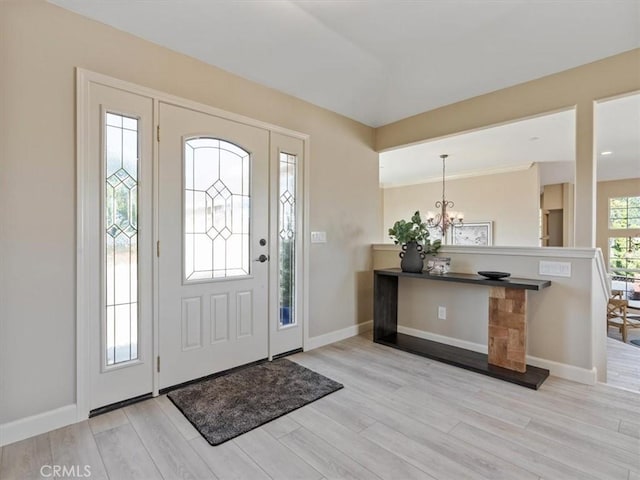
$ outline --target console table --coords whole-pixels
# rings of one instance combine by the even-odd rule
[[[548,370],[526,364],[526,290],[538,291],[549,286],[552,282],[545,280],[514,278],[492,280],[475,274],[455,273],[436,275],[403,272],[399,269],[374,270],[374,342],[399,349],[537,390],[549,374]],[[488,355],[396,332],[397,330],[398,281],[400,277],[437,281],[472,284],[489,288]]]

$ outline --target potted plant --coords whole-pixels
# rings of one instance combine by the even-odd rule
[[[427,254],[433,254],[437,253],[441,246],[441,241],[437,240],[432,243],[429,239],[429,231],[426,222],[422,221],[419,211],[416,211],[410,220],[400,220],[395,222],[392,228],[388,229],[388,234],[395,244],[402,244],[402,251],[399,255],[401,259],[401,268],[403,272],[421,273],[424,266],[424,259]]]

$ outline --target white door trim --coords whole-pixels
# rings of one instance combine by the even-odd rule
[[[88,271],[84,259],[88,241],[85,231],[85,203],[87,178],[85,178],[89,156],[88,148],[89,144],[88,137],[89,132],[88,117],[89,100],[88,95],[89,80],[79,68],[76,73],[76,156],[76,226],[77,230],[76,247],[76,366],[76,407],[77,421],[88,418],[89,408],[88,404],[90,379],[89,360],[89,328],[88,317],[89,303],[87,299],[88,290],[86,286],[86,279],[93,273]]]
[[[76,188],[77,195],[76,208],[76,388],[77,421],[88,419],[89,406],[90,371],[89,366],[89,313],[92,307],[86,281],[100,274],[92,270],[85,260],[85,253],[88,249],[89,241],[85,226],[88,213],[85,208],[88,183],[86,176],[90,153],[88,149],[88,128],[89,84],[93,83],[123,90],[132,93],[152,98],[154,105],[154,134],[158,126],[158,106],[160,101],[191,109],[240,123],[301,139],[304,143],[304,153],[305,167],[303,171],[303,242],[302,291],[303,303],[302,307],[303,349],[306,349],[309,341],[308,325],[309,303],[309,255],[310,233],[309,210],[310,135],[257,120],[197,102],[77,67],[76,72]],[[153,357],[157,358],[158,352],[158,257],[154,255],[153,274]],[[158,150],[156,137],[153,154],[153,220],[154,246],[158,239]],[[157,369],[153,368],[153,394],[157,396],[159,387]]]

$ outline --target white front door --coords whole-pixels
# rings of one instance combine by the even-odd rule
[[[87,310],[78,315],[88,319],[89,345],[90,394],[87,405],[90,410],[153,392],[152,326],[152,205],[153,99],[96,83],[89,83],[87,90],[87,161],[81,173],[84,187],[78,194],[82,200],[81,229],[85,237],[83,259],[87,271],[92,273],[77,280],[83,284],[86,298],[81,299]]]
[[[166,103],[160,102],[159,110],[158,237],[158,262],[159,388],[164,388],[268,357],[269,185],[269,131]]]

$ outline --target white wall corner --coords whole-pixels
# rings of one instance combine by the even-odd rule
[[[304,350],[307,351],[346,339],[372,330],[373,326],[373,320],[363,322],[349,327],[306,339],[304,346]]]
[[[0,446],[2,446],[57,429],[77,422],[76,404],[72,404],[31,416],[23,418],[0,425]]]

